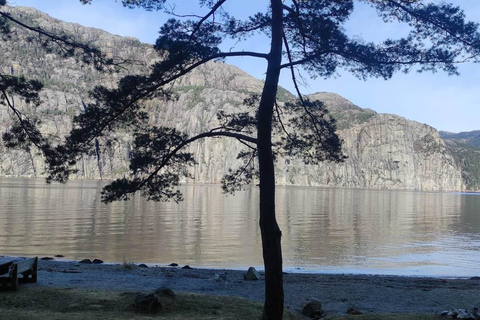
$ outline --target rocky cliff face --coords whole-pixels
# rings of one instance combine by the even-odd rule
[[[387,114],[378,114],[371,110],[358,108],[340,96],[330,93],[320,93],[310,97],[324,101],[329,109],[337,120],[339,129],[338,133],[344,141],[344,149],[349,158],[345,163],[337,164],[326,163],[317,173],[316,181],[325,181],[327,185],[349,187],[424,190],[463,190],[461,175],[453,158],[447,150],[445,145],[438,132],[430,126],[407,120],[399,116]]]
[[[338,122],[338,133],[344,140],[344,152],[349,158],[342,164],[324,163],[318,166],[309,166],[297,161],[277,160],[277,184],[291,185],[426,190],[462,190],[464,186],[460,171],[436,130],[426,125],[407,120],[394,115],[378,114],[371,110],[359,108],[340,96],[330,93],[318,93],[310,97],[324,102]],[[43,122],[42,131],[53,136],[62,136],[70,130],[72,116],[83,111],[83,103],[89,100],[87,91],[97,84],[114,85],[124,74],[147,72],[150,64],[158,58],[152,48],[133,39],[114,36],[100,30],[88,28],[55,20],[33,9],[23,8],[9,8],[12,14],[46,30],[61,30],[93,43],[110,54],[135,61],[126,68],[110,74],[100,73],[85,65],[78,63],[78,58],[61,59],[58,51],[46,53],[37,42],[28,41],[29,34],[24,30],[17,30],[10,41],[0,41],[0,70],[8,74],[25,76],[42,80],[45,84],[41,107],[34,110],[28,105],[22,106],[29,112],[40,117]],[[237,68],[220,62],[211,62],[177,82],[173,88],[179,99],[165,103],[160,101],[149,101],[146,106],[152,124],[173,126],[192,135],[218,126],[217,114],[221,109],[228,113],[246,109],[242,101],[251,94],[260,92],[263,84],[260,80],[254,79]],[[192,170],[192,178],[187,182],[206,183],[218,183],[229,168],[235,168],[242,164],[235,157],[244,146],[233,139],[211,139],[201,141],[189,147],[196,155],[197,164]],[[128,174],[128,158],[131,147],[131,137],[125,132],[117,135],[115,143],[107,145],[98,142],[99,157],[92,149],[92,155],[79,162],[77,178],[95,179],[120,177]],[[6,150],[0,142],[0,176],[19,176],[26,177],[41,176],[44,169],[41,157],[33,151]],[[6,109],[0,108],[0,133],[4,131],[12,120]],[[279,91],[279,101],[290,101],[294,97],[283,89]]]

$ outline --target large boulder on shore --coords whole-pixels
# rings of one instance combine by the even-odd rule
[[[260,279],[260,275],[257,270],[253,267],[250,267],[247,272],[243,275],[245,281],[246,280],[258,280]]]
[[[173,298],[175,298],[175,294],[173,290],[169,288],[163,287],[162,287],[155,290],[155,294],[160,297],[163,296]]]
[[[311,318],[320,318],[322,314],[321,303],[320,301],[313,299],[304,306],[301,312],[304,315]]]
[[[152,293],[148,294],[141,294],[136,297],[134,303],[134,308],[137,312],[148,313],[153,314],[161,312],[169,309],[169,305],[175,297],[174,291],[169,288],[162,287],[157,289]]]
[[[160,297],[155,293],[151,293],[149,294],[141,294],[139,295],[135,298],[134,307],[136,311],[144,313],[156,313],[160,312],[166,308],[160,299]]]

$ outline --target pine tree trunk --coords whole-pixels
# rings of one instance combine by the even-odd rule
[[[282,266],[281,233],[275,217],[275,185],[274,166],[272,150],[272,123],[273,109],[276,97],[280,70],[282,50],[282,36],[283,32],[282,23],[283,10],[281,0],[271,0],[272,6],[272,37],[271,50],[269,55],[267,72],[259,108],[258,119],[258,148],[260,179],[260,227],[262,239],[263,256],[265,269],[265,301],[263,319],[274,320],[281,320],[283,316],[284,299]]]

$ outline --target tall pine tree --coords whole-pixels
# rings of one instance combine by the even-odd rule
[[[45,148],[46,159],[49,164],[49,180],[66,181],[80,155],[89,152],[96,138],[105,136],[122,126],[130,126],[134,134],[134,146],[130,168],[132,172],[131,178],[120,179],[105,187],[102,198],[107,202],[128,198],[132,194],[138,192],[152,200],[181,200],[181,195],[177,189],[179,178],[194,161],[194,155],[182,150],[185,146],[197,140],[212,137],[235,138],[247,147],[238,157],[245,159],[245,166],[231,170],[223,180],[225,191],[234,191],[243,183],[251,183],[254,178],[259,178],[260,200],[259,210],[265,273],[265,294],[264,319],[282,319],[284,302],[282,268],[281,233],[275,217],[275,154],[298,157],[311,164],[326,160],[342,162],[341,143],[335,133],[335,124],[319,101],[310,101],[300,93],[296,80],[298,67],[312,76],[331,77],[341,68],[362,79],[377,77],[388,79],[396,72],[443,70],[449,74],[457,74],[456,62],[477,59],[480,49],[478,24],[466,21],[462,10],[448,3],[417,0],[334,0],[330,1],[276,0],[265,1],[265,10],[242,20],[223,9],[225,4],[235,0],[199,0],[202,10],[189,18],[182,18],[171,10],[176,3],[181,9],[181,1],[153,0],[122,0],[124,6],[149,10],[165,10],[173,15],[160,29],[160,34],[154,46],[162,59],[153,65],[150,74],[143,76],[127,76],[120,81],[117,88],[96,87],[91,93],[96,102],[89,105],[85,113],[75,117],[73,130],[61,145],[52,147],[43,141],[37,141],[40,132],[30,133],[28,126],[21,126],[9,137],[12,143],[31,142]],[[143,105],[149,99],[168,99],[172,96],[167,85],[209,61],[225,59],[231,57],[250,57],[266,60],[267,66],[264,86],[261,95],[251,97],[246,103],[257,107],[254,113],[218,114],[223,125],[195,136],[189,136],[172,128],[147,126]],[[375,43],[349,36],[343,27],[360,1],[374,8],[385,23],[398,22],[408,26],[409,32],[406,36]],[[241,51],[221,51],[221,43],[227,39],[242,41],[261,33],[270,39],[269,52]],[[297,90],[298,102],[279,106],[276,101],[280,71],[289,72]],[[5,84],[4,77],[0,86],[3,102],[9,89],[21,95],[23,91],[15,84]],[[20,84],[33,86],[26,91],[34,94],[41,86],[24,79],[16,79]],[[70,47],[84,51],[89,49],[75,43],[66,43]],[[0,11],[3,21],[15,23],[14,19]],[[52,41],[62,42],[61,38],[50,35]],[[93,62],[102,65],[103,61],[94,58]],[[100,57],[95,50],[89,57]],[[79,0],[86,4],[95,0]],[[5,4],[5,0],[0,0],[0,6]],[[15,142],[15,135],[22,138]]]

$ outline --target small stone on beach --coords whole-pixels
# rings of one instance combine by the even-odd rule
[[[228,281],[227,280],[227,275],[225,274],[219,274],[215,273],[214,277],[215,281],[220,282]]]
[[[176,267],[179,265],[176,263],[172,263],[168,265],[171,267]]]
[[[186,265],[181,268],[183,269],[194,269],[188,265]]]
[[[451,319],[451,318],[462,319],[471,319],[475,320],[480,318],[480,315],[474,311],[478,311],[478,309],[474,308],[472,313],[469,312],[465,309],[450,309],[450,311],[445,311],[441,313],[441,316]]]
[[[102,264],[105,262],[99,259],[94,259],[92,263],[95,264]]]
[[[348,308],[347,313],[347,314],[352,315],[358,315],[362,314],[362,312],[355,308]]]
[[[92,264],[92,261],[89,259],[84,259],[80,261],[79,262],[79,263],[86,264]]]
[[[244,280],[258,280],[260,279],[260,275],[257,270],[253,267],[250,267],[247,272],[243,275]]]

